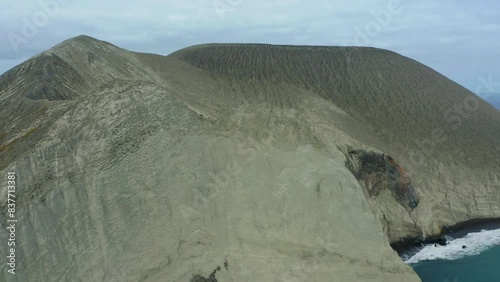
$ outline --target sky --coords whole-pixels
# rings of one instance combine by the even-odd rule
[[[166,55],[187,46],[204,43],[267,43],[276,44],[344,46],[370,46],[391,50],[427,65],[474,92],[489,93],[488,100],[500,103],[500,88],[500,0],[360,0],[356,1],[276,0],[148,0],[136,1],[128,0],[88,1],[64,0],[11,1],[0,2],[0,74],[31,57],[69,38],[83,34],[107,41],[125,49]]]

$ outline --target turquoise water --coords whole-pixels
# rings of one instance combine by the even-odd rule
[[[452,260],[443,260],[423,261],[416,264],[412,265],[415,271],[420,277],[423,282],[480,282],[500,282],[500,245],[482,252],[478,255],[464,257],[460,259]]]
[[[444,246],[427,245],[417,253],[405,261],[412,266],[423,282],[500,282],[500,230],[483,230],[479,232],[470,233],[461,238],[448,238],[448,244]]]

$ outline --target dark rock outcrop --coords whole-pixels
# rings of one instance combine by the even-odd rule
[[[377,197],[383,189],[388,189],[399,204],[409,211],[413,210],[419,204],[419,198],[412,185],[410,179],[403,168],[391,157],[387,155],[371,151],[367,151],[359,149],[348,150],[348,157],[346,162],[346,166],[353,174],[357,179],[363,181],[370,197]]]
[[[206,278],[200,275],[194,275],[190,282],[216,282],[218,281],[216,277],[215,276],[216,272],[221,270],[220,266],[219,266],[208,276],[210,277]]]

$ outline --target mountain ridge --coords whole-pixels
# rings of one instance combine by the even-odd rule
[[[500,113],[474,94],[431,69],[391,51],[373,48],[284,46],[260,44],[206,44],[185,48],[165,56],[132,52],[84,35],[61,43],[0,76],[0,163],[0,171],[16,171],[20,176],[20,240],[32,242],[29,238],[60,238],[57,244],[39,239],[37,244],[26,243],[19,258],[23,281],[78,278],[84,280],[125,281],[129,280],[188,281],[213,274],[221,281],[331,281],[332,277],[345,281],[364,279],[372,281],[419,281],[414,272],[400,260],[389,244],[407,238],[426,238],[440,234],[442,228],[475,218],[498,218],[500,214],[499,153]],[[50,261],[57,261],[72,273],[55,270]],[[79,254],[84,250],[97,258],[93,260]],[[131,251],[120,249],[119,245],[128,245]],[[60,260],[72,256],[74,261]],[[145,236],[139,230],[150,230]],[[0,231],[0,239],[8,235]]]

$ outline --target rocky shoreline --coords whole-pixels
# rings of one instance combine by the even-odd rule
[[[397,252],[400,257],[405,257],[410,256],[422,249],[424,245],[431,244],[435,244],[446,245],[447,236],[454,238],[461,238],[472,232],[478,232],[482,230],[491,230],[500,229],[500,218],[480,218],[458,223],[451,226],[443,227],[441,234],[423,239],[424,238],[408,238],[395,242],[391,243],[391,247]]]

